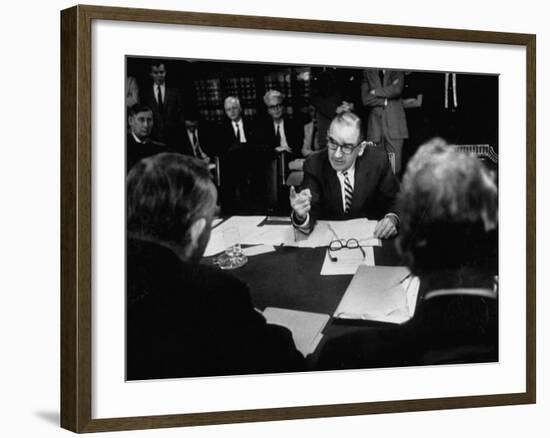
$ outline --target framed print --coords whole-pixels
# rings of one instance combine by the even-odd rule
[[[61,12],[61,171],[61,423],[75,433],[535,403],[535,35],[75,5]],[[428,269],[458,281],[452,287],[424,276]],[[487,269],[482,283],[474,283],[480,265]],[[183,174],[166,184],[160,181],[181,170]],[[164,193],[181,183],[177,196]]]

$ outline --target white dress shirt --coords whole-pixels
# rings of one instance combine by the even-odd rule
[[[137,137],[133,131],[131,131],[131,133],[133,137],[136,142],[142,144],[140,143],[145,143],[142,140]]]
[[[341,171],[337,171],[339,172],[336,172],[340,183],[343,211],[345,211],[346,204],[345,199],[345,177]],[[355,171],[355,167],[354,165],[347,169],[347,175],[351,185],[352,189],[353,191],[354,189],[354,183],[355,177],[354,179]],[[352,199],[353,201],[353,196]]]
[[[273,127],[274,125],[274,132],[277,132],[277,126],[279,130],[280,143],[281,144],[277,146],[289,147],[288,143],[287,142],[284,127],[284,120],[281,120],[280,123],[274,122]]]
[[[165,87],[166,89],[165,84],[161,84],[160,87],[162,99],[163,104],[167,103],[166,102]],[[153,86],[153,95],[158,105],[158,89],[159,85],[155,84]]]
[[[239,137],[239,142],[242,143],[246,143],[247,141],[244,130],[243,121],[241,117],[238,121],[233,121],[232,124],[234,132],[237,132],[238,129]]]
[[[187,129],[187,134],[194,153],[198,158],[205,159],[206,155],[200,146],[200,142],[199,137],[198,130],[195,131],[196,137],[196,146],[193,142],[194,140],[193,135],[193,131]]]

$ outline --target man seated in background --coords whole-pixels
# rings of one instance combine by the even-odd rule
[[[304,178],[300,194],[291,187],[290,202],[293,211],[291,215],[294,227],[308,234],[313,228],[317,219],[342,220],[357,218],[379,219],[375,232],[376,238],[388,238],[396,235],[399,219],[396,213],[395,204],[399,184],[392,170],[386,153],[380,149],[369,147],[363,136],[360,117],[350,112],[343,112],[335,117],[330,124],[327,137],[327,149],[313,153],[306,160],[303,167]]]
[[[154,123],[152,110],[147,106],[139,104],[134,104],[128,111],[128,121],[130,131],[127,136],[126,151],[126,156],[127,172],[129,172],[133,165],[143,158],[162,152],[166,152],[167,150],[164,144],[151,139],[151,134]]]
[[[489,362],[498,360],[498,305],[496,279],[498,272],[498,192],[491,174],[476,157],[455,151],[438,141],[422,146],[407,167],[398,201],[401,221],[398,247],[412,273],[420,278],[420,289],[415,314],[411,320],[394,328],[363,330],[334,339],[327,343],[321,355],[320,368],[331,369],[457,363]]]
[[[212,133],[212,129],[203,125],[204,121],[199,121],[199,116],[196,111],[188,110],[182,115],[183,123],[177,136],[177,141],[173,145],[174,151],[189,155],[209,163],[211,159],[209,155],[215,146]]]
[[[127,376],[128,380],[301,371],[305,360],[295,348],[290,332],[285,328],[267,324],[263,316],[253,308],[246,284],[212,266],[199,263],[210,236],[210,228],[216,205],[216,191],[205,164],[199,160],[179,154],[165,153],[141,160],[131,170],[127,178]]]
[[[301,155],[300,150],[303,140],[303,130],[302,126],[291,119],[285,114],[285,110],[283,102],[283,94],[276,90],[268,90],[265,94],[263,98],[269,116],[261,126],[260,133],[260,139],[265,146],[269,147],[269,150],[278,153],[288,153],[292,157]]]
[[[222,172],[221,193],[221,202],[223,214],[250,214],[251,198],[251,177],[255,163],[255,146],[256,134],[251,123],[242,118],[242,109],[239,99],[234,96],[229,96],[224,101],[224,111],[227,117],[222,123],[219,132],[218,146]]]
[[[279,211],[285,209],[288,215],[288,204],[286,200],[288,196],[288,190],[285,184],[290,170],[289,165],[293,159],[301,158],[301,148],[303,141],[303,126],[285,115],[285,108],[283,103],[284,97],[278,90],[268,90],[263,98],[267,111],[268,117],[259,124],[258,133],[258,144],[260,148],[260,157],[256,165],[257,175],[262,177],[256,178],[261,191],[265,193],[264,197],[268,208],[275,208]],[[279,205],[280,201],[284,205]]]

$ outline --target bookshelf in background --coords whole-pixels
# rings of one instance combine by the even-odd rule
[[[267,90],[272,89],[280,91],[285,97],[286,112],[290,118],[300,117],[309,103],[311,90],[311,73],[309,67],[287,67],[268,70],[264,64],[259,66],[250,66],[249,73],[221,71],[215,78],[211,73],[210,78],[202,78],[194,81],[198,109],[202,117],[213,122],[221,122],[224,118],[223,101],[228,96],[237,96],[243,108],[243,116],[247,119],[253,119],[265,114],[265,107],[263,101],[263,95]],[[244,70],[242,65],[239,70]]]

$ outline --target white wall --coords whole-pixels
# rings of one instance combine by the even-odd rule
[[[0,433],[4,436],[49,437],[70,434],[58,428],[59,382],[59,26],[59,10],[74,5],[70,1],[46,1],[10,2],[3,12],[0,26],[2,50],[1,106],[3,134],[0,138],[1,157],[0,268],[1,295],[0,314]],[[538,404],[533,406],[507,407],[295,421],[106,434],[115,437],[133,436],[240,437],[317,436],[330,437],[348,435],[396,437],[405,436],[437,437],[443,434],[448,438],[487,435],[509,437],[524,435],[531,437],[546,436],[541,428],[548,425],[549,385],[543,373],[549,362],[549,349],[542,347],[549,330],[542,311],[547,303],[544,293],[549,284],[548,274],[543,273],[543,260],[547,254],[548,232],[541,226],[548,218],[548,201],[543,199],[544,184],[549,179],[542,174],[542,162],[548,162],[548,154],[543,147],[548,132],[543,125],[550,95],[545,80],[550,73],[545,53],[550,35],[542,2],[528,0],[508,6],[502,2],[485,2],[466,0],[456,3],[395,0],[391,2],[364,2],[345,0],[329,3],[282,0],[267,3],[250,1],[226,2],[219,0],[158,1],[112,0],[107,3],[92,1],[86,3],[183,10],[320,19],[537,33],[538,116],[538,264]]]

